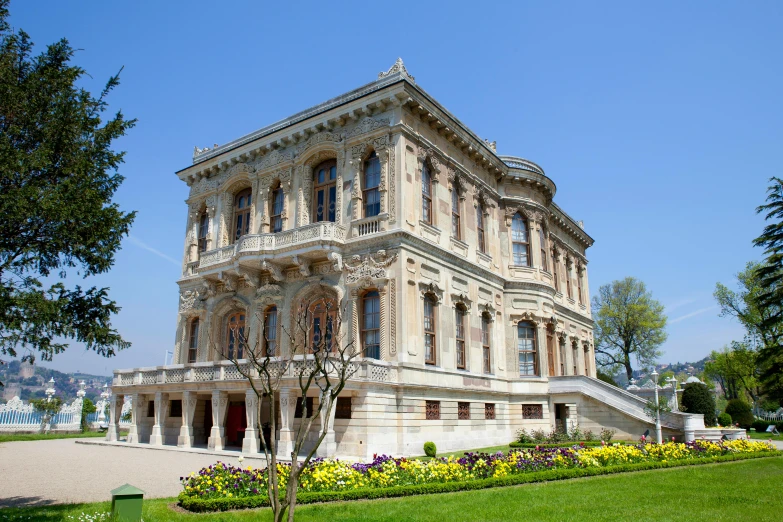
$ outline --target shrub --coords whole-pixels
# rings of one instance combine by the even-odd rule
[[[742,428],[746,429],[750,428],[754,420],[754,417],[750,405],[740,399],[732,399],[727,404],[725,413],[729,414],[734,422],[739,424]]]
[[[704,422],[706,426],[713,426],[716,424],[715,409],[715,403],[713,395],[705,385],[701,383],[690,383],[685,385],[682,395],[682,401],[683,411],[694,414],[704,414]]]
[[[516,442],[525,444],[526,443],[534,443],[534,437],[527,433],[526,429],[523,428],[517,431],[517,438]]]
[[[584,431],[583,436],[584,440],[589,442],[591,441],[595,441],[596,437],[592,430],[588,430],[590,429]]]
[[[770,424],[775,424],[770,422],[761,420],[754,420],[754,421],[751,426],[758,433],[762,433],[766,432],[767,429]]]
[[[610,442],[616,433],[616,430],[611,429],[607,428],[602,428],[599,438],[603,441],[608,443],[609,442]]]
[[[534,442],[542,442],[546,440],[547,440],[547,436],[546,432],[542,429],[537,429],[532,431],[532,436],[534,440]]]
[[[434,442],[429,441],[424,443],[424,449],[425,455],[432,458],[436,457],[437,451],[437,450],[436,446]]]
[[[718,419],[718,424],[721,426],[730,426],[734,423],[732,423],[732,418],[730,414],[724,412],[719,415],[717,421]]]

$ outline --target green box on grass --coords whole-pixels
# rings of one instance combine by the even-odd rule
[[[143,498],[144,492],[128,483],[111,491],[112,497],[112,516],[116,518],[119,522],[139,522],[141,519]]]

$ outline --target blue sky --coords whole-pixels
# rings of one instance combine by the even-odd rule
[[[419,84],[480,136],[497,141],[499,153],[523,156],[540,164],[559,187],[555,200],[597,240],[588,252],[591,293],[603,284],[630,275],[641,279],[666,307],[670,320],[662,362],[697,360],[743,334],[739,324],[719,316],[712,294],[716,282],[733,283],[733,275],[762,254],[750,244],[764,225],[753,209],[764,200],[768,177],[781,174],[779,153],[783,142],[783,69],[779,66],[783,42],[783,5],[779,2],[658,2],[645,4],[624,2],[418,2],[409,6],[362,2],[133,2],[12,0],[11,24],[28,32],[39,46],[66,36],[78,51],[75,62],[90,73],[84,84],[95,93],[123,65],[122,84],[110,97],[112,106],[140,122],[117,146],[128,153],[122,172],[127,178],[116,198],[123,208],[138,211],[138,218],[110,273],[93,279],[93,284],[107,286],[123,310],[113,322],[134,347],[109,361],[74,346],[49,366],[108,374],[113,368],[161,364],[174,340],[179,270],[185,232],[187,187],[173,173],[190,164],[193,147],[223,143],[366,83],[401,56]]]

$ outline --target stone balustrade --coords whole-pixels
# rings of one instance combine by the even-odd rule
[[[197,270],[208,269],[227,262],[232,262],[239,257],[267,254],[273,254],[283,251],[311,246],[321,247],[329,243],[337,245],[344,244],[346,237],[346,228],[331,222],[320,222],[276,233],[245,235],[235,244],[205,252],[200,255]]]

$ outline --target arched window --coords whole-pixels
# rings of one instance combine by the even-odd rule
[[[317,167],[314,171],[314,193],[313,198],[315,209],[313,217],[315,222],[328,221],[335,222],[336,218],[336,160],[328,160]]]
[[[378,188],[380,184],[380,161],[376,153],[373,151],[365,162],[364,169],[363,190],[364,212],[364,217],[370,217],[380,215],[380,193]]]
[[[517,335],[518,341],[519,367],[520,376],[532,376],[537,375],[536,358],[536,338],[535,327],[529,322],[522,321],[518,323],[518,331]]]
[[[272,357],[277,355],[277,332],[278,312],[276,306],[273,305],[267,308],[264,313],[264,321],[263,344],[266,357]]]
[[[228,360],[238,359],[242,359],[244,354],[244,349],[246,341],[245,334],[245,312],[237,312],[228,316],[227,327],[227,349],[226,351]]]
[[[202,212],[199,218],[198,239],[198,252],[205,252],[207,249],[207,238],[209,226],[209,218],[207,212]]]
[[[430,170],[425,162],[422,167],[422,174],[421,178],[422,182],[422,209],[421,220],[428,224],[432,224],[432,182]]]
[[[489,314],[485,313],[481,315],[481,330],[482,348],[483,368],[483,372],[488,374],[491,373],[491,336],[490,319]]]
[[[513,264],[517,266],[530,266],[529,259],[529,237],[528,226],[526,221],[520,213],[516,213],[512,221],[512,234],[513,256]]]
[[[189,331],[188,346],[188,363],[195,363],[197,356],[198,339],[199,331],[199,318],[194,318],[190,323]]]
[[[362,352],[364,356],[369,358],[380,359],[380,297],[378,291],[373,290],[365,293],[362,298],[361,303],[362,314],[361,331]]]
[[[240,237],[249,233],[250,232],[251,206],[252,193],[250,188],[241,191],[234,197],[234,241],[237,241]]]
[[[270,213],[270,218],[271,232],[274,233],[281,232],[283,228],[283,221],[282,216],[284,208],[284,193],[282,187],[278,185],[278,187],[272,191],[270,201],[271,206]]]
[[[487,252],[486,251],[485,233],[484,224],[484,205],[480,202],[476,210],[477,214],[477,223],[478,245],[478,250],[483,253]]]
[[[312,322],[310,354],[323,350],[334,351],[335,347],[333,343],[334,330],[337,320],[337,308],[334,300],[327,298],[322,298],[310,303],[309,312]]]
[[[424,317],[423,317],[425,353],[425,364],[436,365],[436,335],[435,331],[436,319],[436,302],[434,297],[427,294],[424,298]]]
[[[465,325],[464,327],[466,310],[462,305],[457,305],[455,312],[455,327],[456,349],[456,358],[457,368],[462,369],[466,368],[465,332]]]
[[[452,236],[456,239],[461,239],[461,219],[459,201],[459,196],[458,191],[456,187],[452,188],[451,207],[451,216]]]
[[[539,238],[541,258],[541,267],[543,270],[548,272],[548,266],[547,253],[548,251],[546,234],[543,227],[539,227]]]

